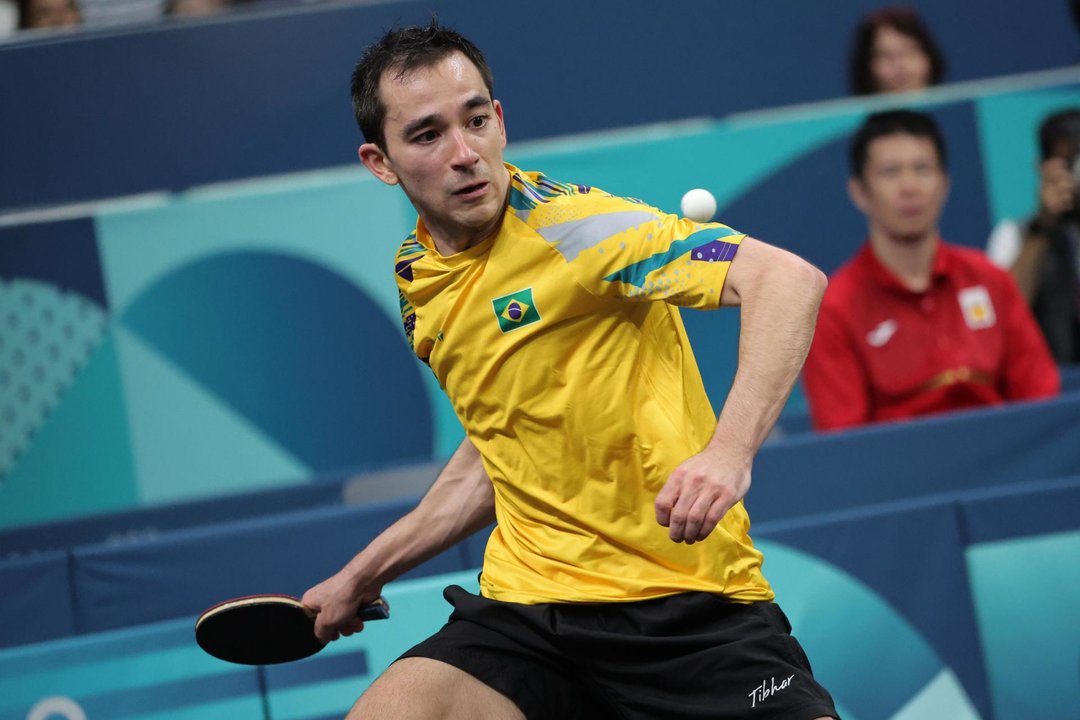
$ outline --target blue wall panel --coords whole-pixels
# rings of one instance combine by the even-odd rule
[[[74,604],[70,573],[70,555],[66,552],[49,552],[27,557],[0,561],[0,648],[73,635],[76,630]]]
[[[286,515],[163,534],[159,537],[122,546],[89,546],[74,550],[74,581],[79,599],[77,620],[80,631],[93,632],[186,615],[193,617],[213,604],[233,597],[264,593],[280,593],[298,595],[341,568],[359,550],[411,507],[411,503],[391,503],[367,507],[341,507],[302,511]],[[414,570],[407,577],[458,570],[463,567],[460,553],[454,547]]]
[[[1073,394],[1042,403],[1027,403],[922,419],[916,422],[883,424],[836,434],[797,436],[762,448],[754,464],[754,488],[746,503],[756,522],[835,512],[923,496],[952,493],[1030,480],[1072,475],[1080,471],[1080,396]]]
[[[45,42],[0,44],[0,127],[4,128],[3,163],[0,167],[0,209],[186,187],[207,182],[353,163],[358,139],[347,94],[349,72],[363,47],[392,25],[427,22],[433,12],[473,38],[486,52],[495,71],[496,93],[506,104],[512,140],[526,139],[814,101],[846,96],[846,55],[857,17],[881,4],[873,0],[833,0],[826,8],[797,0],[751,3],[687,0],[671,5],[640,0],[554,1],[540,5],[426,0],[389,3],[336,4],[206,23],[175,24],[147,30],[67,36]],[[916,0],[950,60],[952,81],[1067,66],[1077,59],[1077,40],[1065,2],[1042,2],[1035,8],[1006,0],[980,3],[976,13],[962,0]]]

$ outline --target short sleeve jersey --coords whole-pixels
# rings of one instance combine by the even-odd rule
[[[717,308],[729,266],[744,236],[721,224],[699,224],[587,186],[563,184],[507,165],[511,178],[508,206],[499,234],[462,252],[441,257],[421,222],[397,252],[396,269],[405,332],[417,356],[428,364],[445,391],[494,484],[497,525],[487,544],[480,591],[489,598],[522,603],[627,601],[698,590],[724,594],[740,601],[769,600],[773,594],[760,569],[761,557],[748,536],[749,520],[742,503],[737,504],[705,541],[690,545],[673,543],[655,518],[654,499],[675,467],[706,447],[716,424],[677,306]]]

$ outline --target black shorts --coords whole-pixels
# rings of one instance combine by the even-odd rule
[[[710,718],[765,718],[808,720],[823,716],[839,717],[828,692],[815,681],[805,653],[790,633],[790,623],[775,603],[741,604],[710,593],[694,592],[646,601],[600,604],[550,604],[528,605],[495,601],[472,594],[452,585],[443,594],[455,609],[445,627],[401,656],[436,659],[462,669],[512,700],[529,720]]]

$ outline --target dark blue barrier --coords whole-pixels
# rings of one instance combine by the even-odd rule
[[[0,46],[0,120],[4,141],[0,171],[0,210],[190,186],[224,180],[355,163],[359,134],[353,121],[347,91],[349,74],[361,49],[391,25],[426,22],[433,13],[473,38],[485,51],[496,74],[495,92],[505,103],[511,138],[516,141],[690,117],[711,116],[847,96],[846,61],[852,32],[860,15],[881,5],[877,0],[834,0],[827,9],[797,0],[745,3],[687,0],[674,7],[641,0],[555,0],[542,4],[429,0],[391,3],[335,4],[204,23],[173,24],[140,32],[127,29]],[[987,0],[973,13],[962,3],[915,0],[949,59],[949,80],[958,81],[1066,66],[1076,61],[1076,34],[1065,2],[1045,3],[1036,10],[1009,0]]]
[[[75,632],[75,621],[68,552],[54,552],[0,562],[0,648],[68,636]]]
[[[171,530],[190,528],[296,510],[341,504],[343,480],[321,482],[279,489],[237,494],[163,506],[144,508],[55,522],[36,524],[0,532],[0,559],[51,550],[66,549],[81,545],[120,545],[149,539]]]
[[[236,493],[68,520],[29,525],[0,532],[0,561],[50,550],[65,550],[82,545],[119,545],[147,540],[165,532],[332,505],[357,505],[403,498],[412,499],[425,491],[438,472],[439,465],[421,464],[390,467],[379,471],[359,473],[326,473],[315,476],[307,483],[285,487]]]
[[[1019,537],[1073,531],[1080,525],[1080,475],[1076,476],[1011,485],[966,494],[962,505],[968,542],[975,544],[1009,540]]]
[[[1080,685],[1074,672],[1080,636],[1075,609],[1080,599],[1080,574],[1075,573],[1075,559],[1080,553],[1080,475],[895,502],[818,516],[756,524],[755,536],[766,557],[764,569],[823,683],[831,690],[845,716],[1000,720],[1072,717],[1068,708],[1080,707]],[[387,594],[395,604],[395,622],[373,625],[359,637],[338,643],[316,658],[266,673],[260,683],[201,653],[191,640],[191,618],[0,651],[0,720],[25,718],[29,707],[47,696],[71,696],[85,711],[165,714],[182,710],[193,718],[222,717],[220,702],[236,703],[232,717],[247,717],[263,700],[278,717],[339,717],[355,696],[405,648],[440,625],[447,611],[438,591],[449,581],[474,586],[473,570],[389,585]],[[227,585],[220,569],[193,577],[190,557],[179,572],[171,560],[178,552],[147,553],[154,562],[130,554],[116,562],[136,561],[131,583],[149,585],[153,596],[94,598],[93,602],[115,602],[114,612],[130,600],[168,606],[172,592],[190,596],[195,591],[177,584]],[[302,513],[302,525],[323,524],[325,533],[296,532],[305,545],[266,574],[293,579],[299,565],[312,564],[358,538],[342,538],[344,517],[333,513]],[[292,526],[276,523],[230,525],[218,540],[249,536],[240,544],[267,555],[281,544],[265,537],[268,527],[288,539]],[[177,533],[171,540],[189,551],[228,555],[228,544],[199,545],[203,534]],[[195,561],[216,565],[230,560],[224,557]],[[254,575],[246,566],[233,573]],[[163,577],[174,578],[166,592]]]
[[[338,507],[304,511],[286,515],[169,533],[147,541],[119,547],[95,546],[74,549],[74,582],[78,598],[77,631],[92,632],[187,615],[193,616],[212,604],[231,597],[262,593],[298,594],[340,569],[352,556],[414,505],[412,501],[388,503],[369,507]],[[461,551],[454,547],[403,576],[410,577],[461,570],[464,566]]]
[[[752,518],[757,522],[827,513],[934,494],[985,488],[1039,478],[1068,476],[1080,472],[1080,394],[1074,393],[1047,402],[1023,403],[925,418],[912,422],[875,425],[839,433],[796,436],[767,445],[760,452],[754,464],[754,482],[746,502]]]

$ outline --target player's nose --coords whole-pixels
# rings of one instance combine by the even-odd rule
[[[451,133],[452,153],[452,162],[455,167],[468,167],[476,164],[480,158],[479,154],[469,141],[469,138],[460,130],[456,130]]]

